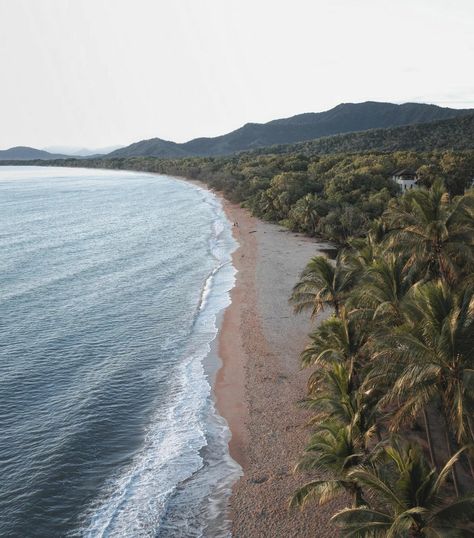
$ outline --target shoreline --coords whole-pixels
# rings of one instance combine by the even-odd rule
[[[310,505],[303,511],[288,509],[289,500],[297,488],[314,479],[315,475],[294,474],[293,469],[303,453],[309,434],[306,426],[311,414],[297,405],[305,394],[310,370],[301,370],[299,356],[304,347],[311,329],[331,312],[322,312],[312,324],[306,315],[296,316],[288,302],[291,291],[306,263],[315,255],[326,254],[335,247],[330,243],[293,232],[277,224],[265,222],[251,215],[249,211],[232,202],[200,181],[173,176],[178,179],[212,192],[220,201],[229,223],[239,223],[231,229],[238,245],[232,256],[232,262],[237,272],[234,286],[230,292],[231,303],[223,312],[217,337],[216,348],[220,364],[215,374],[212,389],[216,410],[227,422],[230,431],[229,454],[242,468],[243,474],[233,485],[226,516],[231,520],[232,538],[247,538],[304,537],[333,538],[337,532],[329,520],[335,511],[345,506],[344,500],[334,500],[322,506]]]
[[[240,306],[243,299],[242,287],[248,283],[246,272],[241,260],[247,256],[246,265],[251,260],[252,268],[255,267],[256,242],[250,238],[243,242],[240,231],[242,226],[246,229],[252,218],[258,221],[243,209],[225,199],[222,194],[211,189],[202,181],[190,179],[180,176],[172,176],[173,178],[186,183],[190,183],[211,193],[219,200],[225,215],[231,226],[235,221],[240,225],[232,227],[232,236],[238,245],[232,254],[232,264],[236,270],[234,287],[229,291],[230,303],[220,314],[220,321],[215,346],[217,357],[220,363],[214,373],[211,385],[216,411],[226,420],[230,432],[229,449],[230,456],[240,465],[245,473],[246,463],[245,449],[248,441],[246,433],[246,422],[248,418],[248,411],[245,394],[245,351],[240,331],[241,317],[241,310]],[[159,176],[164,174],[152,174]]]
[[[248,438],[246,427],[249,412],[247,402],[245,382],[245,370],[246,354],[240,328],[243,322],[241,305],[245,298],[245,288],[254,293],[251,271],[256,266],[256,242],[254,237],[249,233],[253,217],[244,214],[241,208],[233,205],[217,193],[214,193],[220,200],[225,213],[229,221],[239,225],[233,227],[233,236],[238,245],[232,256],[232,262],[236,270],[235,283],[230,293],[231,303],[224,311],[218,337],[218,355],[222,363],[216,374],[213,388],[214,392],[216,409],[227,421],[231,434],[229,445],[229,451],[231,456],[242,468],[245,475],[247,464],[246,449]],[[243,240],[242,235],[246,233],[250,236]]]
[[[288,510],[288,501],[294,491],[308,480],[308,476],[293,475],[293,469],[302,453],[308,437],[306,425],[310,413],[298,407],[297,403],[305,394],[307,378],[310,372],[301,370],[299,356],[311,327],[306,316],[295,316],[288,302],[289,293],[309,258],[331,246],[326,243],[289,231],[277,225],[264,222],[250,215],[248,211],[216,194],[219,198],[229,221],[239,223],[232,230],[238,245],[231,258],[237,271],[235,284],[230,293],[231,303],[224,312],[218,336],[218,354],[222,364],[216,373],[214,391],[216,409],[227,421],[231,434],[229,453],[243,468],[243,476],[234,484],[230,502],[230,515],[233,538],[257,538],[281,536],[333,536],[335,531],[329,520],[336,506],[334,502],[316,509],[309,507],[303,512]]]
[[[190,179],[180,176],[171,176],[178,180],[192,184],[213,194],[220,202],[225,215],[231,226],[236,223],[232,228],[232,236],[238,245],[232,254],[232,264],[236,270],[234,287],[229,291],[230,303],[222,312],[216,340],[216,346],[217,356],[220,363],[214,374],[211,387],[217,412],[226,420],[230,431],[229,450],[230,456],[242,467],[244,474],[247,465],[246,450],[248,439],[246,426],[248,418],[248,409],[245,391],[245,366],[246,357],[243,339],[241,333],[242,313],[241,304],[245,300],[243,287],[252,288],[250,293],[255,294],[254,283],[252,277],[256,267],[256,242],[249,228],[255,228],[258,220],[237,204],[232,204],[220,193],[210,188],[203,181]],[[248,238],[243,237],[244,233],[248,233]]]

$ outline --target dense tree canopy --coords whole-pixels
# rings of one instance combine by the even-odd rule
[[[352,502],[332,518],[343,536],[364,538],[474,536],[474,495],[472,486],[474,433],[472,422],[474,410],[474,292],[472,280],[474,269],[474,197],[472,191],[451,197],[439,179],[434,179],[430,189],[411,190],[392,200],[379,221],[374,221],[366,237],[352,240],[340,252],[334,264],[322,257],[313,258],[302,273],[291,298],[297,312],[308,310],[315,316],[324,305],[331,305],[335,315],[320,322],[309,335],[310,341],[301,354],[301,365],[312,368],[304,405],[314,413],[310,423],[312,434],[297,470],[308,473],[309,481],[295,493],[290,505],[303,507],[310,501],[324,503],[343,493],[351,495]]]
[[[210,187],[220,191],[230,200],[245,205],[257,216],[263,219],[283,224],[293,230],[322,237],[343,244],[347,243],[352,237],[365,237],[373,221],[381,216],[391,199],[399,193],[399,187],[390,179],[395,171],[402,168],[410,168],[417,172],[422,183],[427,187],[440,180],[446,187],[451,196],[461,194],[470,186],[474,176],[474,151],[455,152],[450,150],[430,153],[404,152],[321,155],[307,155],[303,153],[265,154],[244,153],[225,157],[215,157],[164,159],[141,157],[130,158],[46,161],[35,161],[33,164],[135,170],[175,175],[203,181]]]

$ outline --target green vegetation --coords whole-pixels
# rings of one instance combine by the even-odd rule
[[[346,154],[309,157],[299,153],[259,155],[245,154],[215,158],[158,159],[152,158],[103,159],[52,161],[35,161],[28,164],[88,167],[135,170],[175,175],[203,181],[210,187],[222,192],[230,200],[242,204],[250,209],[253,214],[265,220],[279,222],[292,230],[346,244],[354,238],[366,236],[374,221],[380,217],[389,203],[398,193],[398,187],[391,179],[393,172],[401,168],[410,168],[417,171],[424,185],[429,186],[438,179],[442,179],[451,195],[462,194],[474,176],[474,150],[461,152],[446,151],[429,153],[401,152],[386,154]]]
[[[471,149],[474,145],[474,114],[461,117],[425,123],[388,128],[374,129],[367,131],[349,133],[326,137],[290,145],[281,145],[272,147],[272,153],[285,153],[298,152],[310,156],[317,154],[368,152],[389,152],[413,150],[423,152],[438,150],[462,150]],[[264,153],[269,150],[259,150]]]
[[[446,482],[448,474],[458,459],[459,453],[449,460],[441,471],[437,472],[429,467],[419,448],[395,441],[393,445],[384,447],[378,464],[353,470],[349,476],[360,488],[379,500],[377,508],[372,508],[366,504],[340,511],[333,518],[333,522],[340,528],[342,537],[419,537],[454,537],[471,536],[472,532],[467,528],[474,516],[474,496],[455,499],[446,494]]]
[[[334,514],[333,521],[346,537],[447,537],[474,535],[474,490],[472,486],[474,447],[472,416],[474,409],[474,290],[472,276],[474,269],[474,192],[451,197],[439,179],[428,189],[413,190],[390,200],[380,219],[373,223],[366,237],[348,241],[333,264],[321,256],[312,258],[294,289],[292,300],[297,311],[309,309],[314,313],[329,305],[335,313],[316,327],[301,357],[303,366],[313,368],[304,405],[314,413],[311,423],[312,433],[304,455],[297,469],[319,475],[295,493],[291,505],[303,507],[310,501],[324,503],[336,497],[349,494],[348,507]]]

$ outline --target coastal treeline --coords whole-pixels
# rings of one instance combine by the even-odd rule
[[[438,180],[442,181],[450,195],[460,195],[470,185],[474,176],[474,150],[457,152],[449,150],[429,153],[409,152],[318,155],[309,156],[301,153],[255,155],[251,152],[225,157],[166,159],[139,157],[134,158],[46,161],[27,162],[31,164],[89,167],[142,171],[175,175],[198,180],[221,192],[230,200],[245,206],[257,217],[273,222],[277,222],[293,230],[345,244],[352,238],[366,236],[374,220],[380,218],[390,202],[399,192],[399,187],[390,179],[396,170],[409,168],[418,174],[421,185],[428,187]]]
[[[313,318],[327,306],[335,313],[315,327],[301,356],[303,366],[311,368],[306,398],[301,403],[312,412],[310,440],[296,470],[306,472],[311,480],[294,494],[291,505],[303,507],[312,502],[325,503],[337,497],[347,506],[331,518],[344,537],[457,537],[474,535],[474,426],[472,421],[474,406],[474,193],[451,196],[439,178],[428,188],[409,191],[401,197],[391,199],[381,217],[372,221],[366,237],[349,239],[334,263],[322,256],[316,256],[307,265],[294,289],[291,299],[297,312],[308,311]]]

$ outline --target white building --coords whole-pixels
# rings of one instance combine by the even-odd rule
[[[392,177],[392,180],[396,182],[401,188],[402,193],[406,191],[417,187],[418,178],[417,177],[416,172],[408,169],[403,169],[395,172]]]

